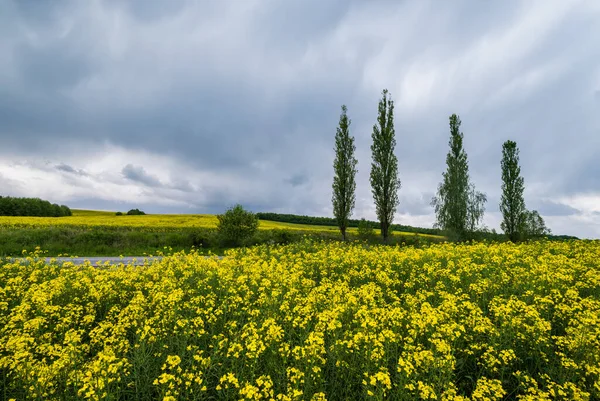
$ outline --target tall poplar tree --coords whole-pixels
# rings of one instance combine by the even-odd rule
[[[446,160],[447,170],[443,174],[443,179],[438,188],[437,196],[433,198],[431,203],[435,210],[436,218],[436,226],[445,230],[452,236],[460,240],[467,239],[470,233],[474,231],[483,217],[487,198],[485,194],[476,191],[474,185],[470,183],[467,156],[463,146],[463,134],[460,130],[461,120],[456,114],[452,114],[449,119],[450,132],[449,149]]]
[[[390,95],[389,99],[387,88],[382,91],[382,97],[379,102],[377,123],[373,127],[372,138],[373,142],[371,146],[372,156],[370,179],[376,210],[377,217],[380,222],[382,238],[387,241],[395,212],[399,202],[398,191],[401,185],[398,175],[398,163],[397,158],[394,153],[396,143],[394,125],[394,103]]]
[[[332,188],[332,195],[333,211],[341,233],[344,240],[346,240],[346,230],[348,226],[348,220],[351,215],[355,205],[355,195],[356,185],[355,178],[357,171],[357,161],[354,155],[355,149],[354,138],[350,134],[349,129],[351,122],[347,115],[347,108],[343,104],[335,139],[335,145],[334,176]]]
[[[520,173],[519,158],[519,150],[515,141],[508,140],[503,144],[502,151],[501,169],[502,171],[502,192],[500,204],[500,210],[503,216],[503,220],[501,223],[501,228],[511,241],[515,242],[523,239],[524,235],[527,212],[524,197],[524,180]]]

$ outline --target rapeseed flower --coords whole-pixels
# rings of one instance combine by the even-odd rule
[[[196,253],[180,253],[142,268],[124,265],[105,268],[43,262],[41,249],[22,263],[0,260],[0,366],[6,399],[171,399],[331,400],[360,399],[498,400],[508,396],[521,400],[600,400],[600,241],[536,242],[517,244],[444,244],[418,249],[410,247],[366,247],[361,244],[307,242],[285,246],[266,246],[229,251],[224,259],[206,258]]]

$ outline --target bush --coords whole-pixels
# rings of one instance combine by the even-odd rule
[[[370,240],[374,238],[375,234],[374,230],[369,222],[363,218],[359,221],[358,228],[358,235],[361,240]]]
[[[243,241],[247,240],[255,234],[258,228],[259,221],[255,214],[245,210],[239,204],[227,210],[224,214],[217,216],[218,220],[217,230],[221,241],[224,246],[237,246],[241,245]]]
[[[145,215],[146,213],[136,208],[137,209],[132,209],[127,212],[127,215]]]
[[[123,214],[123,213],[119,211],[118,213],[117,211],[115,215],[118,216],[122,216]]]

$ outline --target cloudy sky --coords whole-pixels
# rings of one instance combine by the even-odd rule
[[[441,178],[448,146],[448,115],[460,114],[472,180],[489,197],[485,224],[499,229],[500,165],[501,143],[510,138],[519,144],[527,207],[539,210],[554,233],[600,238],[600,0],[451,1],[331,0],[98,1],[0,0],[0,193],[18,196],[36,196],[77,208],[117,210],[139,207],[149,212],[216,213],[239,201],[253,210],[330,216],[333,142],[341,104],[347,104],[357,147],[358,168],[356,217],[375,218],[369,183],[371,133],[382,88],[388,88],[396,103],[397,154],[402,185],[396,222],[431,227],[433,215],[429,202]]]

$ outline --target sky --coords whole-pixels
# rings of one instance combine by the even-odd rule
[[[0,194],[43,198],[75,208],[124,211],[136,207],[151,213],[219,213],[238,202],[252,210],[330,216],[335,132],[342,104],[347,105],[358,158],[357,199],[353,217],[376,219],[369,181],[371,135],[382,90],[387,87],[395,103],[396,150],[401,185],[395,223],[428,227],[435,222],[430,201],[444,172],[449,136],[448,115],[460,115],[472,182],[488,196],[484,223],[490,228],[500,229],[501,151],[503,141],[513,139],[519,147],[527,208],[538,210],[554,233],[600,239],[600,0],[451,1],[331,0],[98,1],[0,0]]]

